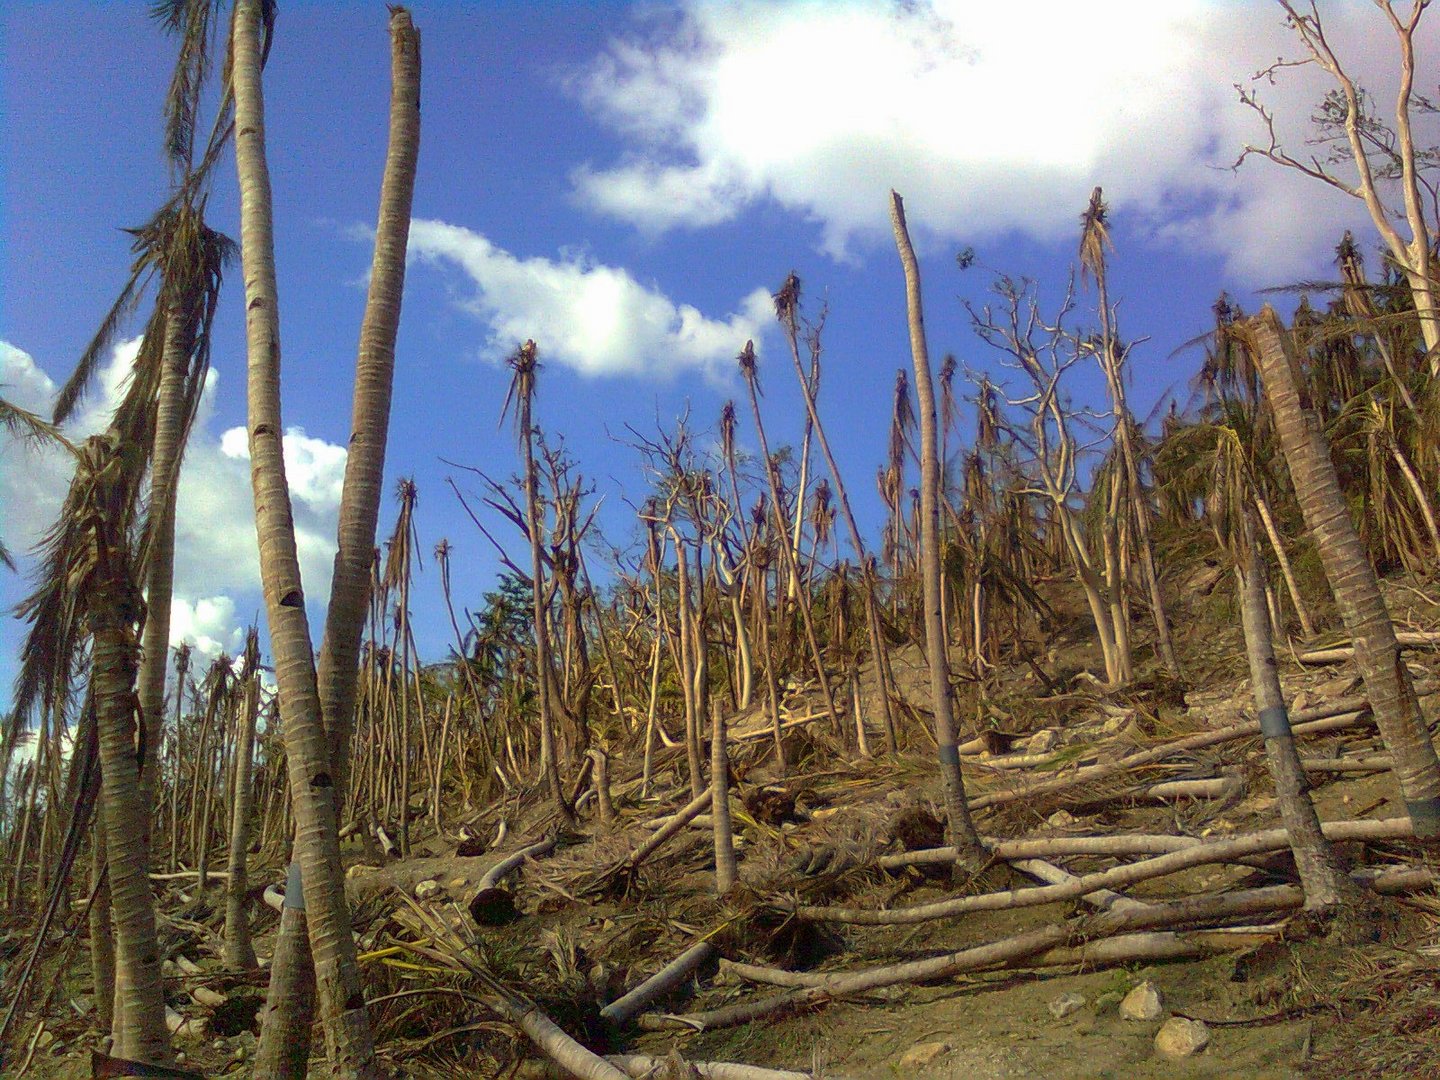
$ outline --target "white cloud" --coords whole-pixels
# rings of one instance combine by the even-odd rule
[[[223,652],[231,656],[237,655],[243,647],[243,633],[237,620],[235,599],[225,595],[204,597],[192,601],[180,596],[173,598],[171,616],[171,644],[190,641],[199,652],[208,656],[216,656]]]
[[[769,293],[757,288],[723,319],[709,318],[692,305],[675,302],[656,289],[640,284],[627,270],[600,264],[582,254],[562,253],[559,259],[521,258],[501,249],[476,232],[440,221],[418,220],[412,224],[408,250],[414,258],[452,263],[465,272],[478,291],[463,305],[486,325],[488,337],[483,353],[498,360],[528,338],[537,341],[543,358],[588,375],[666,375],[695,369],[713,376],[730,364],[747,338],[757,338],[773,318]]]
[[[1015,231],[1051,241],[1072,236],[1092,186],[1102,184],[1115,211],[1132,213],[1159,238],[1223,255],[1232,271],[1252,280],[1276,281],[1333,245],[1341,228],[1366,220],[1359,203],[1262,161],[1229,171],[1244,142],[1261,139],[1257,118],[1238,103],[1233,84],[1298,48],[1273,5],[1219,0],[1045,0],[1007,5],[958,0],[885,4],[853,1],[693,3],[678,16],[613,44],[571,88],[597,119],[623,137],[627,148],[618,162],[579,167],[572,178],[581,203],[651,232],[725,222],[764,199],[816,220],[827,251],[844,258],[856,242],[888,237],[887,189],[903,192],[916,230],[947,241],[989,241]],[[1325,18],[1345,60],[1384,105],[1391,97],[1394,44],[1385,20],[1369,4],[1328,5]],[[1282,120],[1281,134],[1298,156],[1306,156],[1303,125],[1325,88],[1323,74],[1309,68],[1287,71],[1263,92]],[[1440,20],[1429,21],[1421,43],[1421,57],[1436,55]]]
[[[214,433],[214,402],[219,375],[212,367],[183,462],[177,505],[176,558],[170,642],[191,641],[203,654],[234,653],[244,644],[240,628],[263,614],[248,451],[244,427]],[[345,448],[306,434],[300,427],[288,428],[283,442],[303,578],[313,614],[328,595],[332,572],[338,509],[346,457]],[[72,471],[63,452],[34,447],[0,434],[0,513],[6,544],[18,556],[34,545],[53,521],[63,501]],[[45,413],[52,404],[57,386],[25,351],[0,340],[0,391],[17,404]],[[99,374],[96,391],[67,433],[78,439],[102,429],[121,393],[138,347],[138,339],[117,345]]]

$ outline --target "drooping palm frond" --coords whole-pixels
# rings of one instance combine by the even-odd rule
[[[55,424],[34,413],[0,397],[0,428],[19,438],[32,443],[58,445],[74,454],[75,448]]]
[[[123,437],[114,426],[101,435],[92,436],[76,450],[76,470],[57,519],[39,545],[40,558],[33,591],[18,604],[14,614],[30,626],[22,645],[13,698],[12,727],[21,728],[38,705],[57,717],[65,715],[88,637],[89,605],[95,575],[106,571],[96,562],[110,549],[96,540],[103,527],[107,535],[128,535],[133,519],[135,478],[142,473],[145,448]]]
[[[47,421],[42,417],[0,397],[0,428],[21,439],[32,443],[60,446],[72,454],[76,453],[76,448],[64,435],[57,426]],[[0,538],[0,564],[13,571],[17,568],[12,556]]]
[[[196,130],[202,93],[212,67],[221,7],[215,0],[160,0],[152,5],[151,14],[167,33],[178,39],[178,54],[164,102],[164,146],[173,168],[178,172],[188,172],[193,164]]]

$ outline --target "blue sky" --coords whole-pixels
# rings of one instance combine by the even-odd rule
[[[1168,355],[1205,328],[1222,287],[1253,308],[1253,288],[1327,274],[1330,250],[1345,227],[1374,242],[1359,205],[1260,161],[1229,171],[1242,143],[1261,134],[1231,85],[1294,50],[1272,3],[1040,3],[999,11],[937,0],[933,3],[623,4],[415,3],[423,39],[423,132],[410,267],[398,355],[388,475],[416,477],[422,550],[451,541],[457,601],[474,606],[493,581],[496,561],[445,485],[449,458],[507,476],[516,466],[511,428],[497,425],[507,377],[497,360],[528,335],[542,350],[537,420],[566,443],[605,499],[607,537],[623,546],[632,533],[625,501],[644,498],[644,480],[623,429],[668,424],[689,405],[693,428],[711,428],[724,400],[741,393],[732,358],[750,335],[757,338],[771,445],[799,441],[801,407],[766,297],[794,268],[811,303],[830,302],[822,404],[861,518],[879,524],[873,477],[884,451],[894,370],[909,363],[900,275],[886,216],[889,187],[903,193],[925,272],[931,349],[983,370],[994,362],[968,328],[960,298],[985,299],[986,270],[958,271],[954,253],[972,245],[982,266],[1035,277],[1052,300],[1063,286],[1090,188],[1105,185],[1116,243],[1111,286],[1127,338],[1148,338],[1132,356],[1132,402],[1143,413],[1173,389],[1183,400],[1199,354]],[[173,50],[139,4],[12,3],[0,8],[0,382],[17,402],[41,409],[84,346],[122,279],[130,255],[121,227],[143,222],[166,190],[158,121]],[[356,345],[385,138],[389,56],[384,4],[283,3],[265,85],[281,297],[285,410],[312,621],[325,599]],[[181,497],[176,632],[231,651],[259,607],[244,439],[242,287],[237,266],[227,284],[206,408],[187,459]],[[64,467],[55,459],[0,441],[0,534],[18,551],[36,539],[64,494]],[[1372,5],[1325,5],[1340,52],[1369,84],[1384,88],[1392,45]],[[1293,147],[1323,82],[1304,68],[1265,90]],[[450,639],[430,564],[415,592],[422,653],[438,659]],[[211,201],[212,225],[238,236],[233,166],[226,164]],[[9,685],[20,626],[0,622],[0,680]],[[100,425],[108,388],[98,387],[79,427]],[[0,572],[0,604],[13,605],[25,579]],[[1422,33],[1422,71],[1434,72],[1435,21]],[[1100,385],[1089,371],[1074,386],[1082,398]]]

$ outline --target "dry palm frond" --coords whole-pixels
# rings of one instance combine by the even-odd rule
[[[1094,275],[1097,279],[1104,276],[1106,250],[1114,250],[1108,227],[1108,207],[1103,198],[1102,188],[1098,186],[1093,189],[1087,209],[1081,214],[1082,230],[1079,255],[1082,277],[1088,274]]]

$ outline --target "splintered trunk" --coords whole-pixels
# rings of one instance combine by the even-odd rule
[[[958,861],[967,869],[976,870],[988,859],[969,812],[959,761],[949,663],[941,611],[940,522],[940,464],[938,460],[938,421],[923,316],[919,267],[908,235],[901,196],[891,191],[891,219],[905,278],[908,318],[920,425],[921,469],[920,558],[927,653],[936,738],[946,804],[950,841],[955,847]]]
[[[1393,769],[1417,836],[1432,843],[1440,838],[1440,767],[1374,571],[1350,517],[1318,418],[1303,398],[1298,359],[1276,313],[1268,305],[1243,327],[1251,342],[1307,528],[1314,536],[1336,604],[1353,643],[1356,664],[1364,681],[1377,724],[1394,761]]]
[[[379,1076],[344,891],[334,770],[318,691],[283,454],[280,397],[280,328],[274,254],[271,192],[265,153],[265,122],[261,75],[262,3],[258,0],[239,0],[235,10],[232,41],[236,160],[240,194],[242,252],[245,283],[249,410],[248,431],[261,569],[296,828],[295,850],[299,866],[320,1013],[332,1075],[338,1079]]]
[[[1337,913],[1339,909],[1354,902],[1359,895],[1325,837],[1309,793],[1309,787],[1296,747],[1282,693],[1272,641],[1266,599],[1266,575],[1248,512],[1243,512],[1241,521],[1240,552],[1236,573],[1253,692],[1272,779],[1304,892],[1307,910]]]
[[[775,523],[777,546],[782,556],[782,564],[788,578],[798,578],[798,571],[794,552],[788,542],[787,518],[759,409],[753,343],[748,341],[739,358],[746,381],[758,438],[760,444],[771,509]],[[840,724],[829,679],[813,624],[811,598],[805,589],[798,592],[798,604],[805,636],[813,667],[826,708],[832,731],[840,732]],[[780,598],[783,590],[777,586],[777,608],[781,608]]]
[[[726,725],[722,709],[717,701],[711,705],[712,737],[711,771],[712,817],[716,870],[716,893],[722,898],[734,888],[737,876],[736,860],[729,803],[730,776],[726,740]]]
[[[677,589],[678,603],[677,618],[680,670],[685,708],[687,761],[692,797],[698,797],[704,790],[701,710],[704,704],[697,695],[696,648],[693,644],[695,623],[691,618],[688,559],[678,533],[674,538],[677,557]]]

